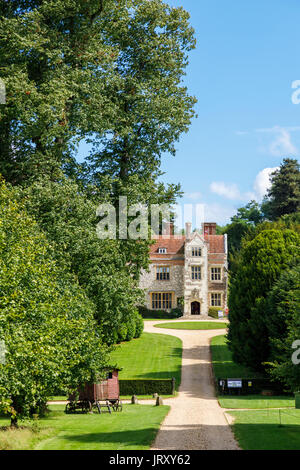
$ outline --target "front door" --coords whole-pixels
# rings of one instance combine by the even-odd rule
[[[191,303],[191,315],[200,315],[200,303],[195,301],[196,302]]]

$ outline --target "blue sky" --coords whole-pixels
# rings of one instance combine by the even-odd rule
[[[205,219],[223,224],[227,223],[238,207],[244,206],[251,198],[260,199],[268,184],[270,168],[277,168],[285,156],[297,158],[300,150],[300,105],[292,104],[292,83],[300,78],[300,30],[299,25],[300,1],[294,0],[167,0],[170,5],[184,7],[191,15],[190,21],[196,32],[197,46],[190,54],[190,62],[185,79],[190,94],[196,96],[198,103],[196,107],[198,118],[194,120],[189,132],[183,136],[178,144],[176,157],[164,155],[162,164],[163,182],[180,183],[185,194],[180,203],[205,203]]]

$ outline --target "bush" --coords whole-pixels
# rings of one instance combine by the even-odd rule
[[[171,314],[175,317],[173,318],[178,318],[182,317],[182,311],[181,309],[177,307],[178,308],[174,308],[171,310]]]
[[[175,308],[170,312],[169,312],[162,310],[151,310],[144,306],[140,306],[138,308],[139,310],[139,314],[145,319],[149,318],[158,319],[174,319],[178,318],[182,316],[182,312],[180,308]]]
[[[124,324],[119,325],[118,330],[118,342],[121,342],[126,341],[127,337],[127,324],[124,323]]]
[[[140,314],[136,313],[136,328],[134,338],[138,338],[142,335],[144,328],[144,323],[143,319]]]
[[[135,318],[130,318],[126,323],[127,329],[126,341],[130,341],[134,338],[136,329],[136,322]]]
[[[217,307],[210,307],[208,313],[209,316],[213,318],[218,319],[218,311],[221,309]]]
[[[152,395],[156,393],[160,395],[173,395],[175,391],[175,384],[172,379],[142,379],[122,380],[122,378],[119,382],[120,388],[120,396],[145,395]]]

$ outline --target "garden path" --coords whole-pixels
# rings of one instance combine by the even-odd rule
[[[160,329],[153,326],[166,321],[146,321],[144,332],[153,333],[160,333],[175,336],[181,339],[183,343],[182,378],[178,396],[172,399],[165,399],[163,404],[170,405],[171,410],[164,420],[151,450],[238,450],[239,448],[226,417],[224,410],[219,405],[215,394],[210,349],[210,339],[221,334],[223,330],[188,330]]]

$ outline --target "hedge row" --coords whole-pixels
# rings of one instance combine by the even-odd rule
[[[182,312],[181,308],[173,308],[170,312],[163,310],[151,310],[144,306],[139,306],[138,309],[139,309],[139,313],[143,318],[164,319],[176,319],[182,317]]]
[[[216,378],[216,387],[219,395],[245,395],[260,394],[264,391],[271,391],[278,395],[284,394],[284,391],[282,385],[278,383],[272,382],[267,378],[252,378],[240,379]],[[228,388],[228,380],[242,380],[242,388]]]
[[[120,391],[120,396],[145,395],[153,395],[155,392],[159,395],[173,395],[175,392],[175,379],[137,379],[127,380],[119,379]]]

